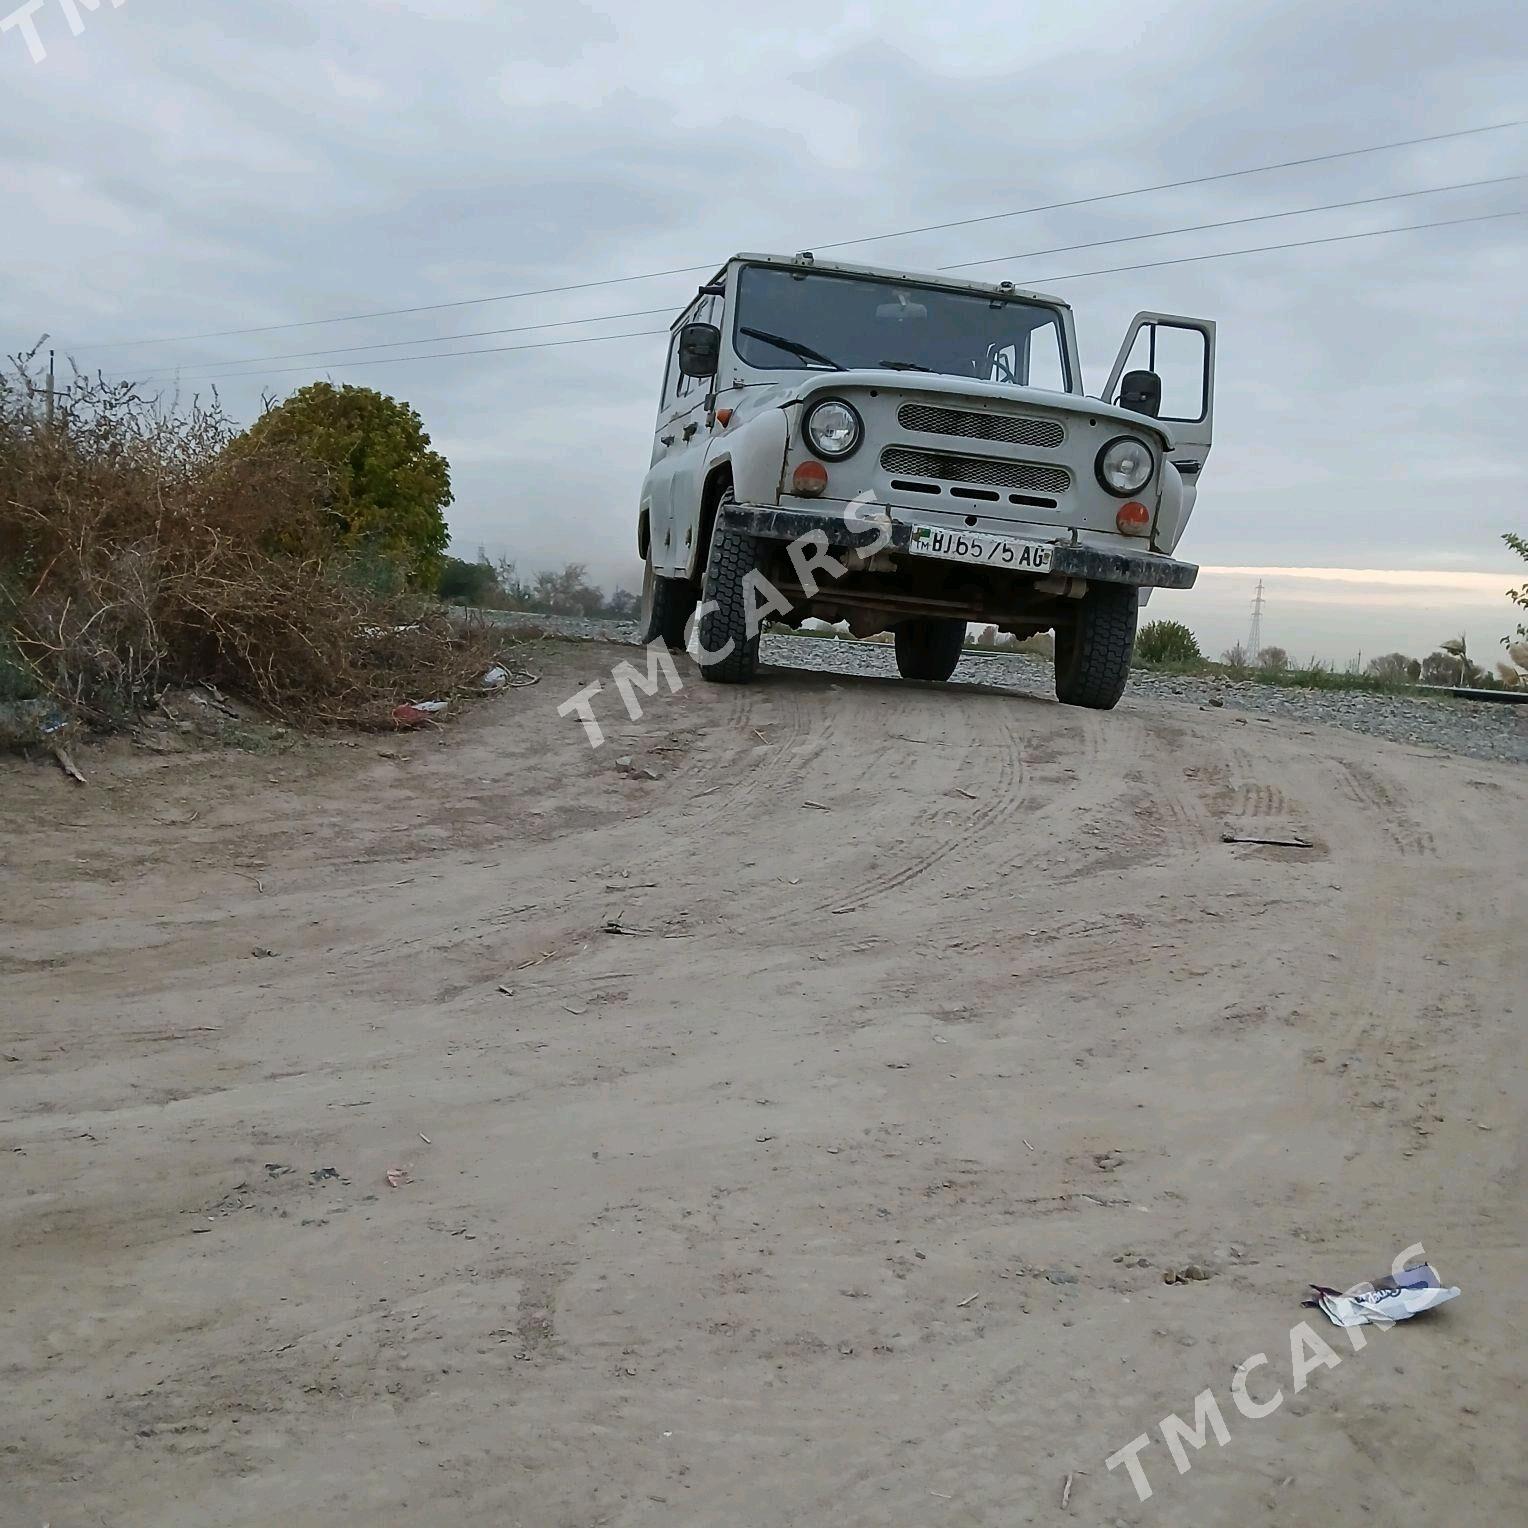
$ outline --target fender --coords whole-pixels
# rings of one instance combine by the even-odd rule
[[[692,580],[702,575],[709,550],[710,529],[721,484],[728,473],[736,499],[741,503],[763,506],[778,505],[782,466],[788,437],[787,417],[777,401],[769,406],[745,413],[741,406],[736,409],[729,425],[715,434],[707,454],[702,503],[695,507],[699,511],[697,531],[689,548],[687,571]]]

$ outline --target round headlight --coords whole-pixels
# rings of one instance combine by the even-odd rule
[[[836,460],[848,457],[859,447],[863,434],[862,421],[856,410],[846,402],[836,399],[829,399],[818,403],[808,411],[805,421],[805,436],[812,450],[823,459]]]
[[[1154,469],[1150,448],[1142,441],[1129,437],[1120,437],[1109,442],[1100,450],[1096,462],[1096,474],[1101,485],[1112,494],[1125,497],[1138,493],[1151,479]]]

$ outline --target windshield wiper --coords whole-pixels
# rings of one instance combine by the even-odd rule
[[[841,364],[800,342],[768,332],[745,326],[739,326],[739,332],[766,342],[792,353],[806,360],[816,362],[836,370],[846,370]]]
[[[933,369],[918,363],[894,360],[882,360],[877,364],[886,369],[931,373]]]

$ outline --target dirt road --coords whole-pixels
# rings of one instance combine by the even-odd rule
[[[550,649],[543,685],[487,704],[448,734],[320,746],[286,757],[89,755],[89,788],[32,765],[4,764],[4,1004],[0,1068],[1,1522],[10,1525],[566,1525],[1453,1524],[1506,1522],[1522,1499],[1524,838],[1528,777],[1520,770],[1220,712],[1133,703],[1105,716],[990,692],[773,673],[749,691],[689,685],[593,750],[553,706],[621,653]],[[1352,1345],[1300,1300],[1304,1284],[1375,1277],[1415,1242],[1465,1294],[1445,1310]],[[1180,1476],[1156,1426],[1210,1388],[1227,1425]],[[1304,1316],[1340,1361],[1294,1381],[1289,1330]],[[1150,1501],[1103,1461],[1143,1432]],[[1309,851],[1226,845],[1223,830],[1309,836]],[[1245,1389],[1267,1417],[1237,1411],[1232,1370],[1264,1352]],[[1163,1283],[1191,1263],[1209,1279]]]

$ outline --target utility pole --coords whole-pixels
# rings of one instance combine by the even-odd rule
[[[55,351],[50,348],[48,355],[48,368],[46,394],[46,418],[47,424],[51,431],[54,422],[55,398]]]
[[[1264,602],[1264,584],[1260,578],[1256,587],[1249,637],[1249,660],[1255,664],[1259,653],[1262,649],[1262,617]]]

